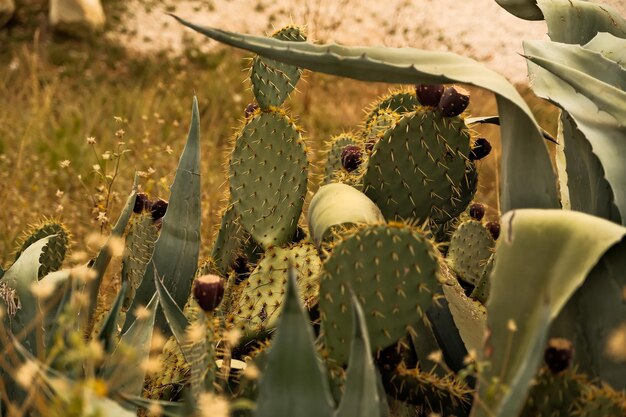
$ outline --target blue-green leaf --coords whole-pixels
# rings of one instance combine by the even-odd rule
[[[155,246],[152,258],[147,267],[141,284],[137,291],[133,306],[145,304],[152,298],[156,291],[154,277],[155,271],[163,278],[163,282],[179,308],[183,308],[190,294],[193,279],[197,268],[200,245],[201,206],[200,191],[200,148],[199,113],[197,100],[194,96],[193,101],[191,123],[186,144],[181,157],[171,189],[169,204],[163,220],[161,232]],[[170,330],[163,313],[158,313],[155,324],[163,334],[170,335]],[[133,319],[131,306],[124,328],[128,328]]]
[[[287,289],[282,313],[280,317],[278,327],[268,354],[267,363],[259,384],[259,393],[255,417],[329,417],[333,415],[332,400],[326,374],[319,356],[315,350],[313,333],[308,317],[297,292],[296,271],[290,267]]]
[[[105,352],[111,352],[114,346],[114,344],[118,332],[117,323],[119,314],[121,310],[125,295],[128,288],[128,282],[123,282],[121,287],[97,336],[97,340],[101,342]]]

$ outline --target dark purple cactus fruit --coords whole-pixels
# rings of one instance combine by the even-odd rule
[[[248,104],[245,110],[245,116],[246,118],[250,118],[255,111],[259,108],[258,104],[257,104],[253,102]]]
[[[452,117],[460,115],[465,110],[469,104],[470,95],[468,91],[458,86],[453,86],[445,89],[438,104],[438,109],[443,117]]]
[[[484,216],[485,212],[485,207],[483,204],[477,203],[473,203],[475,204],[470,205],[469,212],[470,217],[478,221],[482,220]]]
[[[568,368],[571,364],[573,358],[574,352],[572,344],[569,340],[561,338],[553,338],[549,340],[548,345],[544,353],[544,360],[547,366],[553,374],[559,374]]]
[[[198,277],[195,281],[193,291],[194,298],[203,311],[210,312],[216,309],[222,301],[224,294],[224,281],[220,276],[209,274]]]
[[[137,214],[139,214],[149,207],[150,207],[150,203],[148,195],[144,193],[137,193],[135,203],[133,208],[133,212]]]
[[[485,226],[488,231],[489,231],[492,236],[494,240],[497,240],[500,234],[501,227],[499,222],[495,221],[494,221],[486,223]]]
[[[162,218],[165,214],[167,210],[168,206],[168,202],[162,199],[157,199],[159,200],[154,201],[151,206],[150,209],[152,216],[153,220],[155,221]]]
[[[469,159],[472,161],[479,160],[487,156],[491,152],[492,148],[491,144],[486,139],[481,137],[476,140],[473,145],[470,151],[469,155]]]
[[[343,150],[341,154],[341,162],[343,167],[346,171],[351,172],[358,168],[362,161],[362,154],[361,150],[358,146],[352,145],[347,145]]]
[[[445,88],[442,84],[420,84],[415,86],[417,99],[424,106],[437,107],[439,104],[443,93]]]

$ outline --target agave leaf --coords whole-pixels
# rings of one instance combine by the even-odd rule
[[[603,169],[603,174],[614,196],[614,203],[620,213],[622,223],[626,222],[626,168],[620,156],[626,154],[626,143],[623,139],[626,132],[624,124],[626,117],[626,93],[622,91],[626,78],[626,71],[616,62],[611,61],[604,56],[611,56],[607,49],[602,53],[576,45],[569,45],[538,41],[524,43],[525,52],[533,62],[546,66],[546,69],[529,62],[529,74],[533,80],[532,89],[538,95],[554,103],[567,112],[567,123],[563,123],[565,147],[572,146],[574,151],[583,147],[579,144],[581,137],[577,135],[578,130],[586,138]],[[574,181],[578,178],[586,178],[590,169],[594,177],[599,177],[599,170],[591,158],[579,153],[573,161],[567,173]],[[594,193],[593,188],[604,188],[591,184],[579,190],[574,182],[570,190],[570,199],[581,198],[575,196]],[[586,68],[596,68],[596,61],[606,66],[606,71],[600,72],[603,80],[594,78],[595,74],[585,74]],[[604,34],[601,38],[614,40],[609,45],[619,45],[626,46],[626,41],[616,39],[610,35]],[[596,201],[588,201],[578,207],[586,207],[595,205]],[[560,61],[551,62],[553,55]],[[579,165],[579,172],[572,171]],[[591,191],[584,190],[591,187]],[[600,204],[607,205],[600,200]]]
[[[626,390],[626,363],[608,354],[607,349],[609,338],[613,331],[626,322],[626,304],[623,300],[622,290],[626,288],[626,241],[622,240],[619,244],[612,247],[601,259],[591,272],[581,287],[576,291],[555,320],[551,328],[551,335],[557,337],[564,337],[572,341],[576,351],[575,362],[580,372],[584,373],[592,377],[596,377],[609,384],[616,390]]]
[[[609,6],[582,0],[536,0],[537,5],[544,15],[548,28],[548,35],[552,41],[574,44],[583,44],[589,41],[600,32],[608,32],[619,38],[626,38],[626,21],[616,10]]]
[[[156,290],[153,277],[156,270],[163,279],[163,283],[179,307],[183,308],[189,296],[193,279],[197,268],[200,244],[201,203],[200,194],[200,150],[199,113],[197,100],[194,96],[193,101],[191,123],[186,144],[181,157],[171,189],[169,204],[163,220],[161,232],[156,242],[152,258],[147,267],[141,285],[137,290],[133,306],[145,304],[152,298]],[[170,330],[163,313],[158,312],[155,324],[164,335],[170,335]],[[132,306],[123,328],[128,329],[133,319]]]
[[[216,263],[219,270],[224,276],[228,274],[228,270],[235,261],[243,246],[246,236],[246,232],[241,223],[239,216],[236,212],[233,205],[229,204],[222,216],[221,224],[212,250],[211,257]]]
[[[348,223],[354,224],[367,223],[377,223],[384,222],[385,220],[379,208],[366,195],[354,188],[342,183],[333,183],[320,187],[311,201],[308,210],[307,220],[312,238],[316,245],[320,245],[327,231],[333,226]]]
[[[537,5],[536,0],[496,0],[496,3],[515,16],[525,20],[543,20],[543,14],[541,10]]]
[[[495,125],[500,126],[500,120],[499,116],[479,116],[477,117],[469,117],[465,119],[466,124],[469,126],[473,124],[491,124]],[[541,131],[543,138],[554,143],[558,143],[552,136],[550,133],[541,128]]]
[[[156,294],[144,309],[142,315],[137,317],[130,327],[122,336],[116,348],[103,364],[101,374],[107,381],[107,385],[112,392],[120,392],[130,395],[139,396],[142,391],[146,373],[145,366],[149,357],[152,337],[158,304],[158,298]]]
[[[621,68],[626,68],[626,47],[624,47],[624,39],[612,35],[608,33],[599,33],[584,46],[586,49],[598,52],[602,54],[606,58],[617,63]]]
[[[483,406],[476,409],[475,416],[510,416],[517,415],[524,403],[531,379],[535,373],[544,350],[550,324],[586,278],[605,252],[626,235],[626,228],[596,217],[574,211],[544,210],[529,210],[515,210],[504,215],[501,222],[502,231],[497,244],[494,268],[491,277],[491,291],[487,306],[489,338],[485,347],[485,358],[491,362],[482,376],[479,393]]]
[[[0,302],[5,310],[4,321],[7,322],[12,334],[21,338],[28,351],[35,355],[37,354],[36,345],[36,337],[37,331],[42,331],[42,325],[35,325],[33,329],[22,334],[27,326],[37,322],[41,306],[40,301],[34,294],[32,290],[34,285],[39,285],[38,274],[40,266],[39,259],[51,236],[39,240],[28,247],[5,273],[0,282],[5,287]]]
[[[377,371],[373,362],[367,327],[362,309],[355,295],[352,293],[352,305],[354,321],[349,363],[346,376],[343,395],[335,416],[340,417],[350,417],[354,416],[369,417],[380,417],[382,409],[380,403],[387,400],[379,395]]]
[[[561,186],[562,194],[566,191],[569,202],[569,207],[563,206],[569,209],[580,211],[610,220],[621,224],[620,214],[614,202],[615,198],[612,188],[606,179],[604,170],[598,158],[593,152],[590,144],[578,128],[567,112],[562,112],[559,122],[562,137],[561,141],[564,146],[563,153],[564,160],[559,161],[558,166],[564,166],[565,172],[560,175],[559,180],[567,182]]]
[[[97,340],[101,342],[105,352],[110,353],[113,349],[118,331],[117,324],[118,317],[121,310],[128,286],[128,282],[123,282],[119,292],[118,293],[97,336]]]
[[[148,410],[155,406],[159,407],[160,411],[161,411],[159,415],[167,417],[184,417],[193,415],[194,410],[187,407],[185,403],[149,399],[138,396],[132,396],[121,394],[120,396],[123,403],[127,404],[131,407],[136,408],[140,407]]]
[[[348,47],[334,44],[314,45],[307,42],[288,42],[272,39],[239,34],[196,25],[174,16],[181,23],[211,38],[226,44],[251,51],[276,60],[311,70],[366,81],[397,83],[464,83],[487,89],[495,93],[501,120],[502,160],[501,206],[503,211],[525,207],[554,208],[559,206],[555,175],[545,145],[541,139],[541,132],[529,108],[517,91],[504,77],[471,59],[447,52],[426,51],[412,48]]]
[[[300,417],[329,417],[333,415],[332,400],[327,377],[320,358],[315,350],[313,332],[306,313],[297,292],[296,272],[292,266],[289,271],[289,280],[282,311],[277,330],[268,353],[267,363],[259,384],[259,395],[257,401],[256,417],[291,417],[296,415]]]
[[[155,272],[153,278],[156,286],[159,302],[161,306],[172,333],[181,348],[184,346],[186,337],[185,332],[189,325],[190,324],[183,312],[178,306],[161,280]],[[182,353],[186,353],[184,349]]]
[[[100,250],[91,268],[95,273],[95,277],[87,283],[87,290],[89,298],[88,315],[89,321],[91,321],[97,305],[97,298],[100,286],[106,270],[112,258],[111,245],[112,239],[121,239],[127,226],[134,208],[138,184],[138,175],[135,174],[132,190],[118,219],[111,232],[111,235],[105,244]]]

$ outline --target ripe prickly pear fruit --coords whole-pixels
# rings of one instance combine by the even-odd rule
[[[476,140],[473,145],[470,151],[469,155],[469,159],[472,161],[479,160],[483,158],[488,155],[491,151],[492,147],[490,143],[486,139],[481,137]]]
[[[468,91],[458,86],[453,86],[445,89],[438,104],[438,109],[443,117],[452,117],[460,115],[467,107],[469,103],[470,95]]]
[[[443,93],[445,88],[442,84],[420,84],[416,86],[416,94],[419,102],[424,106],[437,107],[439,104]]]
[[[567,369],[571,364],[574,352],[572,344],[569,340],[561,338],[553,338],[549,340],[548,345],[544,353],[544,361],[553,374],[557,374]]]
[[[162,199],[159,199],[153,202],[152,203],[150,209],[152,216],[153,220],[156,221],[164,216],[166,212],[168,206],[168,202]]]
[[[245,115],[246,119],[250,118],[255,111],[259,108],[258,104],[257,104],[253,102],[248,104],[245,110]]]
[[[479,203],[475,203],[470,206],[469,211],[469,215],[474,219],[478,221],[479,221],[484,217],[485,211],[485,206]]]
[[[358,146],[352,145],[347,145],[343,150],[341,154],[341,160],[343,168],[347,171],[351,172],[357,169],[360,165],[362,161],[362,154],[361,150]]]
[[[501,226],[500,228],[500,223],[495,221],[491,221],[493,222],[488,222],[485,226],[492,236],[494,240],[497,240],[500,234]]]
[[[135,204],[133,210],[134,213],[139,214],[150,207],[151,203],[150,203],[148,195],[144,193],[139,193],[136,195]]]
[[[210,312],[216,309],[222,301],[224,294],[224,281],[221,277],[211,274],[198,277],[195,281],[193,291],[194,297],[200,307],[206,312]]]

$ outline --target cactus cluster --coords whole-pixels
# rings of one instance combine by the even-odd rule
[[[267,40],[235,35],[182,22],[218,40],[266,53],[253,59],[250,76],[255,102],[247,106],[228,160],[229,194],[209,257],[198,266],[200,226],[199,111],[194,98],[190,130],[168,201],[152,201],[134,187],[107,242],[93,259],[78,267],[62,269],[70,237],[64,226],[50,220],[31,232],[18,250],[15,262],[0,278],[5,337],[0,337],[0,347],[10,353],[2,364],[4,389],[12,402],[0,405],[1,415],[14,415],[31,394],[23,376],[26,372],[45,393],[34,402],[63,410],[81,406],[78,415],[200,415],[208,397],[215,403],[228,399],[233,416],[387,416],[391,415],[520,416],[626,416],[626,387],[623,340],[623,295],[615,290],[624,287],[624,227],[589,215],[558,210],[513,210],[497,221],[486,222],[486,206],[474,201],[481,158],[487,157],[492,145],[471,129],[468,91],[450,82],[465,82],[493,89],[500,99],[504,160],[511,165],[510,123],[536,140],[542,134],[526,108],[502,80],[489,81],[484,74],[465,78],[453,68],[414,62],[406,69],[411,51],[386,55],[385,50],[328,47],[322,55],[297,26],[284,27]],[[417,81],[415,88],[395,90],[371,105],[362,126],[329,139],[321,187],[315,190],[303,134],[283,105],[302,75],[300,65],[369,80]],[[103,313],[93,303],[113,255],[122,256],[120,292]],[[536,190],[532,172],[530,206],[553,202],[552,185]],[[520,190],[502,194],[506,204],[519,204]],[[463,69],[478,75],[480,67],[460,59]],[[599,106],[619,114],[619,109],[600,100]],[[303,210],[308,194],[313,194],[304,222]],[[454,58],[438,55],[439,62],[456,62]]]

